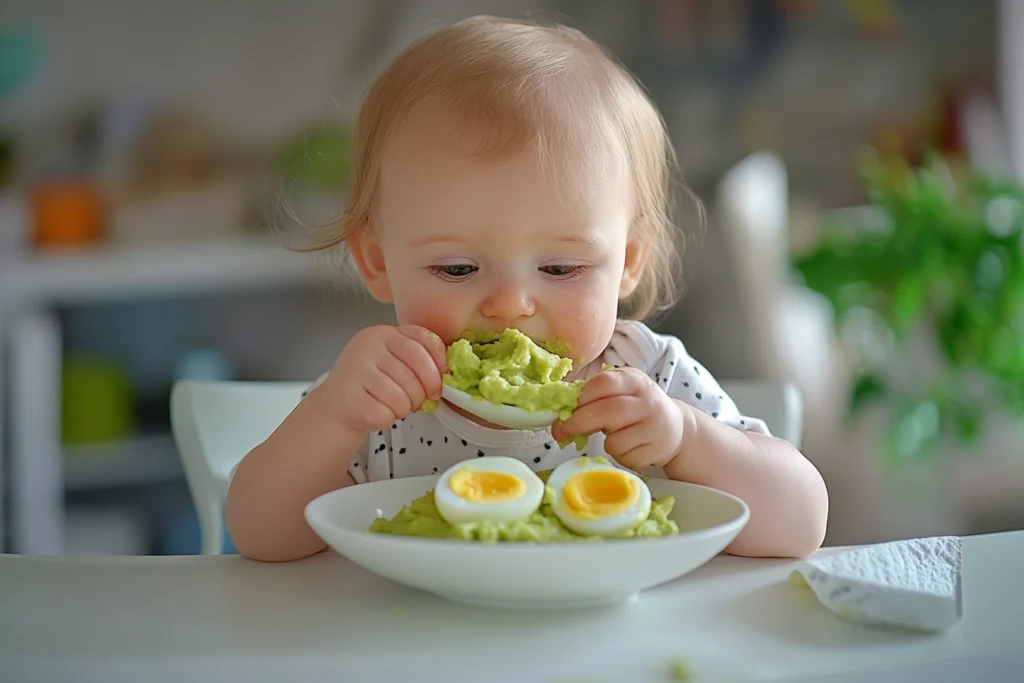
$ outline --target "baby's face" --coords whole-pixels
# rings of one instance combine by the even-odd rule
[[[630,256],[635,250],[628,242],[630,205],[625,172],[611,156],[581,166],[576,182],[584,189],[581,196],[566,197],[546,178],[537,155],[528,149],[498,162],[481,160],[436,134],[432,136],[414,129],[402,134],[382,166],[380,201],[372,241],[384,270],[381,283],[387,290],[371,289],[394,302],[399,323],[425,326],[450,343],[465,329],[501,330],[513,326],[539,341],[557,339],[569,343],[574,360],[588,363],[600,355],[611,338],[620,297],[633,291]]]

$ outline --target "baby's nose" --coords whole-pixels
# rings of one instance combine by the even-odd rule
[[[509,321],[532,316],[535,312],[535,304],[532,294],[525,288],[515,283],[502,283],[491,290],[481,306],[481,314],[488,318]]]

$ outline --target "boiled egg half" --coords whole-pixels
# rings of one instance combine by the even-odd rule
[[[587,536],[614,536],[632,530],[649,517],[652,501],[650,490],[644,481],[637,475],[614,465],[604,458],[579,457],[559,465],[551,474],[547,482],[553,493],[552,510],[565,527],[577,534]]]
[[[442,474],[434,487],[434,501],[439,513],[444,520],[453,525],[469,522],[489,521],[496,523],[513,523],[527,520],[540,506],[545,492],[544,482],[524,463],[511,457],[495,456],[487,456],[457,463]]]

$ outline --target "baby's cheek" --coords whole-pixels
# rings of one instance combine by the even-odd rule
[[[590,362],[602,353],[607,345],[614,330],[615,316],[614,311],[604,311],[597,301],[584,300],[562,323],[559,336],[571,346],[574,359]]]
[[[420,301],[404,310],[397,311],[400,323],[421,326],[439,335],[446,344],[450,344],[457,339],[462,330],[462,323],[459,315],[442,305],[425,301]]]

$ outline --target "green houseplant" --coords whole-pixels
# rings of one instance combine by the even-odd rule
[[[896,461],[937,454],[949,436],[968,447],[982,436],[986,419],[996,415],[1024,417],[1024,188],[1017,181],[986,176],[969,170],[954,172],[944,160],[934,155],[919,168],[866,153],[861,174],[870,205],[860,212],[839,212],[829,220],[815,249],[794,258],[793,265],[807,287],[823,295],[832,305],[840,328],[852,318],[871,321],[871,334],[886,352],[858,360],[848,405],[851,416],[868,405],[883,406],[891,417],[883,451]]]

